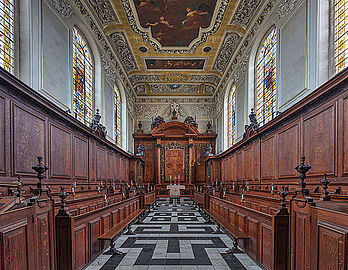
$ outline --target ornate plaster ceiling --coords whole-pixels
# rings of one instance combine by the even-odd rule
[[[132,85],[138,99],[162,96],[183,97],[198,97],[210,99],[214,96],[233,55],[242,44],[241,43],[257,14],[268,1],[262,0],[71,0],[79,9],[81,13],[86,12],[93,17],[96,24],[90,26],[101,29],[98,34],[105,36],[103,47],[109,44],[116,55],[125,72],[123,79]],[[107,57],[112,58],[111,53]]]

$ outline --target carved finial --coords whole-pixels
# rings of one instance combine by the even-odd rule
[[[36,173],[37,171],[37,177],[39,181],[38,180],[37,186],[37,190],[40,195],[42,194],[42,181],[45,177],[45,173],[48,169],[48,167],[42,164],[42,157],[40,156],[37,157],[38,161],[38,164],[34,165],[32,168]]]
[[[277,193],[280,195],[281,203],[280,205],[282,209],[286,208],[286,202],[285,204],[286,198],[286,197],[288,194],[288,192],[286,188],[284,187],[286,186],[282,186],[281,190]]]
[[[301,158],[301,162],[295,169],[300,173],[299,177],[301,181],[299,183],[302,190],[302,193],[308,194],[309,192],[306,188],[305,178],[307,177],[306,174],[311,168],[311,166],[306,164],[305,163],[305,156],[302,156]]]
[[[327,174],[324,174],[324,177],[321,182],[323,185],[323,191],[324,189],[322,196],[321,195],[321,200],[325,201],[329,201],[330,199],[329,192],[327,191],[328,187],[328,185],[329,185],[331,181],[328,179],[327,178]]]
[[[253,108],[251,108],[251,113],[249,115],[250,125],[253,131],[256,131],[259,127],[259,125],[257,121],[256,114],[257,113],[255,113]]]
[[[60,188],[61,191],[58,196],[60,197],[61,201],[61,210],[65,210],[66,202],[66,198],[67,198],[69,194],[66,191],[65,193],[65,189],[62,185]]]

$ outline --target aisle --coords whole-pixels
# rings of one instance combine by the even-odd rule
[[[216,226],[212,224],[205,224],[205,220],[198,211],[190,199],[168,199],[157,200],[158,206],[151,210],[141,224],[131,226],[136,235],[123,235],[116,241],[116,247],[125,254],[121,255],[101,255],[85,269],[91,270],[102,269],[100,270],[122,269],[126,270],[135,269],[142,269],[146,270],[157,269],[183,269],[187,270],[192,269],[211,270],[238,269],[261,269],[245,254],[239,254],[229,255],[224,253],[228,248],[232,246],[232,241],[226,234],[212,234]]]

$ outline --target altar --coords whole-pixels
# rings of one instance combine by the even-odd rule
[[[180,191],[181,189],[185,189],[185,185],[169,184],[171,185],[167,185],[167,189],[169,190],[170,197],[179,197],[180,195]]]

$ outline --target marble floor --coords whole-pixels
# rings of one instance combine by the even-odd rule
[[[194,269],[198,270],[251,269],[262,269],[244,253],[232,254],[225,254],[225,251],[232,246],[232,240],[225,234],[212,234],[216,227],[213,223],[207,225],[206,221],[190,199],[168,199],[157,200],[157,206],[150,211],[140,224],[136,224],[132,225],[132,231],[136,234],[132,235],[121,235],[116,242],[116,247],[124,254],[120,255],[109,255],[105,252],[94,260],[85,270],[138,269],[146,270],[157,269],[166,269],[187,270]]]

